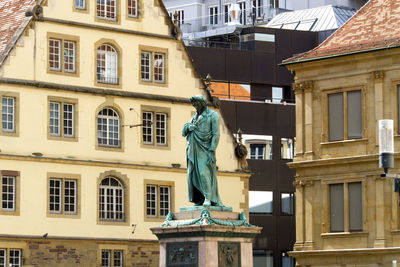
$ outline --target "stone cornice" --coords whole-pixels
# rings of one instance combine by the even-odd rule
[[[152,165],[122,162],[105,161],[95,160],[73,159],[69,158],[43,157],[27,155],[4,154],[0,154],[0,160],[11,160],[30,161],[42,163],[48,163],[67,164],[89,166],[96,166],[116,168],[138,169],[141,170],[150,170],[154,171],[167,172],[186,173],[188,169],[184,168],[178,168],[163,166]],[[230,176],[244,178],[250,178],[251,173],[242,172],[224,171],[218,171],[217,174],[219,176]]]
[[[48,235],[48,236],[44,238],[43,236],[35,235],[17,235],[5,234],[1,234],[0,236],[0,240],[3,239],[11,239],[13,240],[17,239],[26,240],[38,240],[42,241],[47,240],[61,240],[82,241],[100,241],[121,242],[145,242],[158,243],[158,241],[156,240],[144,239],[136,239],[130,238],[132,239],[112,238],[91,237],[63,236],[54,236]]]
[[[346,164],[353,163],[366,162],[370,162],[374,161],[378,162],[378,154],[370,154],[372,155],[351,156],[347,157],[343,157],[324,159],[313,160],[303,161],[299,161],[291,162],[287,163],[288,167],[296,169],[299,168],[318,167],[330,165]],[[400,158],[400,153],[395,153],[395,158]]]
[[[331,250],[333,249],[325,250],[315,250],[295,251],[289,252],[289,255],[293,257],[299,258],[313,256],[345,256],[343,255],[359,256],[365,254],[376,254],[395,253],[399,254],[400,252],[400,247],[388,247],[386,248],[367,248],[345,249],[337,249]]]

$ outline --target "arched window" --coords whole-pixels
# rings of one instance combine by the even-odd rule
[[[98,113],[97,122],[97,129],[98,145],[101,146],[116,147],[120,147],[121,142],[120,141],[120,119],[118,113],[114,109],[110,108],[104,108]]]
[[[99,216],[100,220],[110,220],[123,221],[125,217],[124,214],[124,189],[121,183],[116,179],[112,177],[107,177],[102,180],[100,185],[99,192]]]
[[[99,83],[114,84],[118,84],[118,54],[115,48],[108,44],[103,44],[98,47],[97,52],[97,82]]]

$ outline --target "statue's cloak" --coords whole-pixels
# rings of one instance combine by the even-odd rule
[[[186,151],[187,159],[188,189],[189,201],[200,204],[204,201],[204,197],[210,200],[213,205],[223,206],[222,202],[219,196],[216,172],[216,166],[215,151],[220,137],[219,122],[219,117],[218,113],[206,107],[200,116],[196,112],[193,116],[190,122],[196,126],[193,131],[188,131],[188,124],[185,125],[183,129],[183,134],[187,139],[187,147]]]

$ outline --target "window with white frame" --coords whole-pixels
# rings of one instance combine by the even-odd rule
[[[102,180],[99,189],[99,216],[100,220],[121,221],[125,220],[124,207],[124,188],[120,181],[115,178],[111,177],[107,177]]]
[[[239,20],[240,24],[245,25],[246,25],[246,19],[247,21],[246,12],[246,2],[244,1],[240,1],[242,2],[238,2],[238,3],[240,10]]]
[[[86,0],[75,0],[75,7],[76,9],[80,9],[85,10],[86,8]]]
[[[138,17],[138,0],[128,0],[128,16],[131,17]]]
[[[22,265],[22,250],[20,249],[10,249],[0,248],[0,267],[21,267]]]
[[[226,3],[223,5],[224,13],[224,23],[229,23],[231,21],[231,17],[229,15],[229,8],[231,5],[231,3]]]
[[[55,71],[69,73],[76,73],[76,42],[68,40],[51,38],[49,40],[49,71]]]
[[[146,185],[146,215],[151,218],[166,217],[169,212],[171,208],[171,186],[159,185]]]
[[[77,180],[68,179],[60,178],[49,178],[49,212],[57,214],[77,214]]]
[[[249,159],[268,160],[272,160],[273,135],[259,135],[247,134],[243,134],[242,137],[243,142],[246,146],[249,151],[248,156]]]
[[[98,113],[97,122],[97,130],[98,144],[99,146],[114,147],[121,147],[120,136],[120,118],[118,114],[114,109],[110,108],[105,108]]]
[[[290,215],[294,215],[294,193],[281,193],[281,212],[284,214]]]
[[[119,84],[118,73],[118,55],[117,51],[114,47],[109,44],[102,44],[97,50],[97,83],[114,84]]]
[[[142,130],[143,144],[161,146],[167,146],[167,122],[168,114],[166,113],[150,111],[145,111],[142,113],[143,125]]]
[[[272,214],[273,210],[273,192],[271,191],[249,191],[249,212],[252,213]]]
[[[266,144],[250,144],[250,159],[265,159],[266,148]]]
[[[272,102],[275,103],[281,103],[283,99],[283,88],[281,87],[272,87]]]
[[[179,27],[180,26],[184,24],[185,23],[184,16],[184,11],[183,9],[181,10],[176,10],[177,14],[177,19]]]
[[[361,90],[351,90],[343,92],[328,94],[328,119],[329,137],[329,141],[336,141],[354,139],[358,139],[362,138],[362,127],[363,123],[362,108],[362,97]]]
[[[217,6],[213,6],[208,8],[209,22],[210,25],[217,25],[218,23],[218,8]]]
[[[256,18],[257,17],[262,17],[263,13],[263,1],[261,0],[253,0],[253,6],[255,9]]]
[[[11,211],[15,211],[16,205],[16,177],[14,176],[9,176],[3,175],[2,178],[2,188],[1,193],[2,197],[2,211],[7,211],[5,212]]]
[[[50,101],[49,106],[49,132],[50,136],[63,137],[67,138],[71,138],[75,137],[75,104],[71,103],[54,101]]]
[[[123,251],[121,250],[102,250],[101,264],[102,267],[122,267],[123,265]]]
[[[15,132],[15,105],[16,99],[13,97],[2,96],[2,108],[1,106],[2,111],[2,131],[5,132]]]
[[[117,17],[117,0],[97,0],[97,17],[102,19],[113,20],[115,21]]]
[[[154,81],[156,83],[165,83],[165,54],[156,52],[142,51],[141,54],[141,80],[145,82],[150,82]]]
[[[344,183],[329,184],[330,211],[330,232],[347,232],[362,231],[363,227],[362,218],[363,220],[362,209],[362,182],[348,182]],[[345,207],[347,207],[348,212],[348,216],[344,216]],[[348,197],[345,200],[344,196],[347,190]]]

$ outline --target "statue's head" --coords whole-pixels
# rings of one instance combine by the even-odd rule
[[[190,101],[194,107],[195,107],[197,111],[203,110],[207,105],[207,101],[204,96],[200,95],[195,95],[190,98]]]

